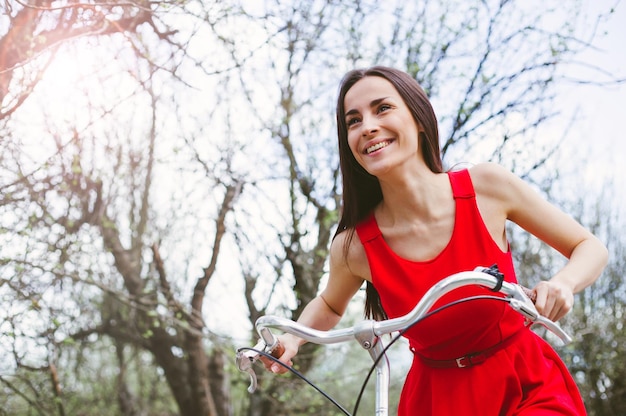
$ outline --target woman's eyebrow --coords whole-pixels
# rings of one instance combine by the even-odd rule
[[[371,109],[372,108],[378,106],[378,105],[389,97],[383,97],[371,101],[369,105]],[[355,114],[359,114],[358,110],[354,109],[351,109],[345,113],[345,117]]]

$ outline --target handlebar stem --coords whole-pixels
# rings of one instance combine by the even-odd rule
[[[369,350],[376,344],[377,340],[377,336],[374,330],[374,325],[375,321],[371,320],[365,320],[358,323],[354,326],[354,332],[353,337],[358,341],[362,348]]]
[[[376,342],[368,351],[371,357],[376,364],[376,399],[375,403],[376,407],[376,416],[388,416],[389,412],[389,399],[388,395],[390,380],[390,365],[387,357],[385,354],[385,348],[382,342],[378,342],[380,338],[376,337]]]

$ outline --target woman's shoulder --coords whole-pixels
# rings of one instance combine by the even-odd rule
[[[511,172],[502,166],[496,163],[490,162],[484,162],[472,166],[468,169],[473,181],[477,181],[481,183],[485,182],[500,181],[512,174]]]
[[[506,213],[507,218],[511,219],[518,216],[522,211],[526,211],[533,206],[538,207],[542,200],[539,195],[532,187],[519,177],[507,169],[495,163],[481,163],[473,167],[469,170],[477,197],[482,199],[485,203],[495,206],[500,210]]]
[[[342,268],[347,272],[362,279],[369,280],[370,274],[365,250],[354,228],[349,228],[337,234],[331,242],[330,253],[331,266]]]
[[[354,228],[349,228],[338,233],[332,241],[330,250],[331,258],[338,262],[345,263],[349,265],[359,262],[365,254],[364,248]]]
[[[510,171],[498,164],[490,162],[486,162],[472,166],[469,171],[475,191],[479,195],[494,197],[501,199],[507,199],[511,191],[519,185],[520,179]]]

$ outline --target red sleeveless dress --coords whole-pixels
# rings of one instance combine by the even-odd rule
[[[414,358],[402,391],[398,412],[399,416],[457,416],[586,415],[585,408],[575,383],[559,356],[544,340],[525,327],[522,317],[504,302],[484,299],[461,303],[445,309],[418,323],[406,333]],[[451,240],[441,253],[432,260],[423,262],[410,261],[396,255],[386,243],[373,215],[357,225],[356,231],[365,249],[371,271],[373,284],[379,293],[384,308],[390,318],[403,315],[410,311],[434,283],[454,273],[497,264],[506,281],[517,282],[510,250],[504,253],[492,239],[479,213],[469,171],[448,172],[456,205],[455,224]],[[495,295],[490,291],[476,286],[454,290],[434,305],[433,309],[458,299],[476,295]],[[453,367],[456,358],[489,350],[489,357],[474,365],[465,359],[460,362],[466,367]]]

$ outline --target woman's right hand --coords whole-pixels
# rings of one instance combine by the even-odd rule
[[[277,336],[278,340],[284,351],[277,359],[289,367],[293,365],[292,359],[298,352],[299,348],[302,343],[301,339],[295,336],[288,334],[282,334],[284,335]],[[288,370],[285,366],[266,357],[262,357],[261,360],[267,370],[277,374],[285,374]]]

